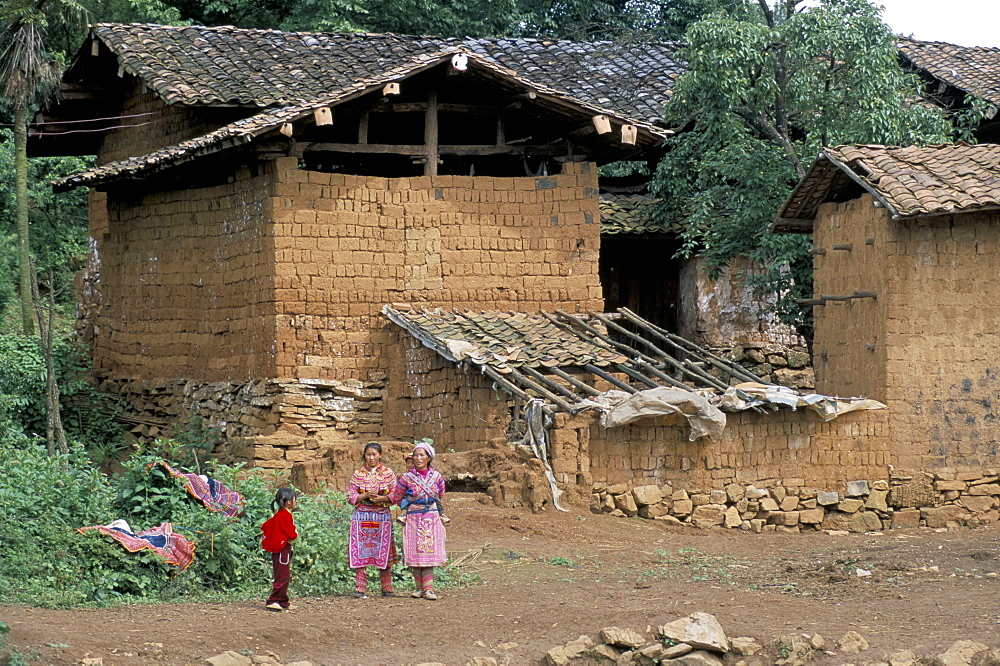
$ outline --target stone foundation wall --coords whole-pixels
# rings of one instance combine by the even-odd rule
[[[325,450],[338,443],[359,444],[377,438],[381,430],[384,381],[366,385],[356,380],[310,380],[296,381],[254,380],[246,382],[197,382],[181,380],[106,380],[101,385],[101,390],[123,397],[130,407],[128,417],[133,433],[138,437],[175,436],[197,418],[203,427],[216,429],[224,439],[214,453],[222,462],[246,462],[252,466],[273,469],[290,469],[293,465],[322,456]]]
[[[922,527],[937,528],[988,524],[1000,520],[1000,477],[996,468],[965,472],[945,470],[934,473],[917,472],[911,475],[894,473],[888,478],[849,481],[836,489],[823,490],[805,485],[802,479],[788,477],[754,484],[731,483],[716,489],[696,489],[676,483],[638,485],[595,483],[591,497],[591,511],[626,517],[637,516],[700,528],[722,527],[754,532],[798,532],[806,530],[833,530],[851,532],[865,532],[885,529]]]

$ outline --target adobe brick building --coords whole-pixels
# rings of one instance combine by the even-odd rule
[[[817,489],[840,490],[851,479],[883,480],[892,461],[885,411],[855,410],[859,404],[753,386],[754,375],[625,310],[606,316],[598,265],[601,235],[597,166],[620,159],[654,159],[667,131],[656,123],[677,68],[668,46],[651,46],[637,54],[608,45],[524,40],[438,40],[381,35],[326,35],[222,28],[97,25],[64,79],[66,101],[47,111],[46,132],[32,137],[34,153],[94,152],[99,165],[55,184],[60,188],[89,186],[96,271],[83,279],[85,330],[103,386],[128,398],[147,433],[201,416],[227,436],[218,456],[291,471],[302,484],[346,479],[365,440],[393,441],[392,462],[411,438],[432,437],[450,465],[509,504],[591,500],[630,515],[640,508],[608,506],[624,487],[658,487],[644,495],[647,518],[669,514],[694,522],[762,530],[823,524]],[[594,401],[646,399],[644,389],[663,390],[639,420],[607,424],[612,408]],[[739,489],[751,485],[782,500],[772,508]],[[73,128],[89,129],[82,140],[66,138]],[[713,438],[691,436],[692,427],[710,429]]]
[[[1000,429],[997,425],[1000,384],[1000,307],[994,298],[1000,261],[1000,145],[956,145],[922,147],[844,146],[825,150],[778,214],[774,226],[780,230],[812,233],[815,247],[815,367],[819,392],[870,396],[887,404],[892,463],[901,478],[934,471],[942,480],[987,490],[981,496],[993,496],[1000,465]],[[995,496],[985,503],[995,509]]]

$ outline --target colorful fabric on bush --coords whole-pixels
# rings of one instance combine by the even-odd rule
[[[88,531],[96,530],[111,537],[120,543],[130,552],[149,549],[177,568],[178,572],[184,571],[194,560],[195,544],[182,536],[173,532],[171,523],[163,523],[154,528],[136,533],[132,532],[126,521],[118,520],[108,525],[90,526],[78,528],[78,532],[85,535]]]
[[[245,501],[242,495],[209,477],[192,473],[182,472],[174,469],[165,461],[159,461],[169,474],[184,481],[184,486],[190,494],[201,501],[209,511],[222,513],[230,518],[234,518],[240,514],[244,508]]]

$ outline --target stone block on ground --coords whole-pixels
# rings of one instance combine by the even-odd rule
[[[903,509],[897,510],[892,514],[891,525],[892,529],[914,528],[920,526],[920,509]]]
[[[848,528],[850,532],[857,533],[876,531],[883,529],[882,523],[880,519],[874,512],[868,511],[862,511],[850,515],[848,522]]]
[[[969,666],[976,655],[989,649],[987,646],[972,640],[959,640],[954,643],[943,653],[936,655],[933,662],[934,666]]]
[[[709,528],[715,526],[722,525],[725,519],[725,505],[717,504],[705,504],[696,507],[693,512],[691,518],[692,525],[701,529]]]
[[[574,659],[580,657],[589,650],[594,647],[594,642],[588,635],[582,635],[575,640],[568,643],[564,646],[564,653],[568,659]]]
[[[678,643],[685,643],[697,649],[705,649],[723,653],[729,651],[729,642],[719,622],[713,615],[702,612],[697,612],[688,616],[660,626],[658,630],[658,635],[663,638],[672,640]]]
[[[633,630],[629,629],[623,629],[616,627],[606,627],[601,630],[600,634],[600,638],[603,643],[614,646],[621,647],[628,649],[634,649],[643,646],[647,643],[647,639]]]
[[[891,666],[913,666],[918,662],[918,658],[914,652],[910,650],[901,650],[890,655],[888,661]]]
[[[616,662],[621,652],[620,650],[612,646],[601,643],[592,648],[590,652],[591,656],[600,659],[605,659],[612,662]]]
[[[838,642],[838,647],[840,651],[846,654],[858,654],[869,649],[869,644],[867,640],[857,632],[852,630],[847,632]]]
[[[660,661],[660,665],[683,666],[723,666],[723,662],[721,658],[714,653],[703,650],[697,650],[676,658]]]
[[[614,500],[616,508],[621,511],[627,516],[631,517],[637,515],[638,511],[638,507],[631,493],[626,493],[624,494],[614,496]]]
[[[927,527],[936,528],[947,527],[949,523],[962,523],[966,522],[971,518],[971,514],[964,508],[956,505],[946,505],[939,507],[930,507],[920,509],[921,517],[925,522]]]
[[[547,666],[567,666],[571,663],[565,653],[565,650],[563,646],[555,646],[546,652],[545,657],[545,662]]]
[[[639,507],[657,504],[663,499],[660,487],[656,485],[647,485],[635,487],[632,491],[632,495],[635,502]]]
[[[732,652],[742,656],[750,656],[760,651],[762,647],[753,637],[737,637],[730,639],[730,648]]]
[[[742,526],[743,520],[736,506],[731,506],[724,512],[724,526],[727,528],[736,528]]]
[[[206,663],[212,666],[251,666],[252,662],[250,658],[246,656],[233,651],[227,651],[220,654],[205,659]]]

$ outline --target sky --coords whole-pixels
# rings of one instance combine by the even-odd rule
[[[883,19],[898,35],[911,36],[922,41],[941,41],[964,46],[1000,47],[1000,2],[996,0],[873,0],[885,7]]]

